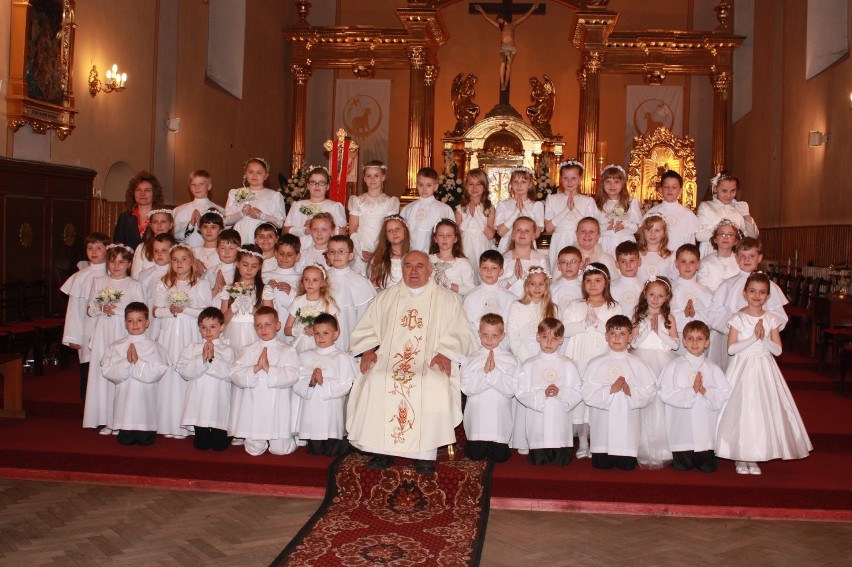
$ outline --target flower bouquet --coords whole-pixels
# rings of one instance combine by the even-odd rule
[[[96,302],[103,305],[110,304],[114,304],[120,300],[123,294],[122,291],[107,287],[101,290],[95,297]]]
[[[249,296],[254,292],[255,286],[253,285],[247,285],[240,282],[236,282],[227,288],[227,293],[232,299],[236,299],[240,297],[244,297]]]
[[[558,188],[552,181],[549,171],[549,167],[546,161],[542,160],[539,173],[537,177],[537,182],[535,186],[535,197],[536,201],[544,201],[548,195],[555,193]]]
[[[173,291],[168,294],[167,300],[170,305],[174,305],[178,307],[186,307],[190,301],[190,297],[188,293],[184,291]]]
[[[313,325],[317,317],[323,313],[323,312],[313,307],[302,307],[296,310],[296,316],[300,323],[306,327],[309,327]]]
[[[236,191],[234,198],[235,203],[241,205],[246,203],[250,201],[254,198],[254,194],[250,189],[246,188],[241,188]]]
[[[299,208],[299,212],[304,215],[308,217],[312,217],[317,214],[321,212],[319,205],[315,203],[311,203],[307,205],[303,205]]]

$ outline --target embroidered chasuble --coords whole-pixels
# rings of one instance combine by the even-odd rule
[[[357,376],[350,395],[347,410],[347,427],[349,439],[363,449],[375,452],[416,453],[427,451],[455,442],[454,428],[462,421],[459,363],[468,354],[473,351],[476,341],[466,321],[460,302],[456,294],[438,286],[431,280],[419,294],[413,295],[404,284],[399,284],[379,294],[352,333],[350,352],[357,355],[378,346],[376,363],[366,374]],[[441,353],[452,361],[451,377],[428,365],[435,355]]]

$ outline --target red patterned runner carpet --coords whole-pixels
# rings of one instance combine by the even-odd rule
[[[352,453],[338,458],[330,467],[325,499],[319,509],[273,562],[271,566],[373,566],[399,567],[421,565],[463,566],[479,564],[489,511],[490,485],[493,466],[489,461],[476,462],[461,458],[449,460],[445,450],[440,450],[435,474],[418,474],[406,459],[397,459],[395,465],[383,471],[367,468],[371,455]]]

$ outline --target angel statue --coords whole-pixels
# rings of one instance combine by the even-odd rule
[[[454,79],[452,83],[451,94],[453,108],[456,118],[456,123],[453,131],[446,134],[450,136],[460,136],[470,128],[474,123],[480,112],[480,107],[472,100],[475,95],[475,85],[478,79],[475,75],[469,74],[465,78],[463,73],[459,73]]]
[[[532,89],[530,97],[533,104],[527,107],[526,112],[531,124],[538,129],[541,134],[547,138],[553,137],[553,134],[550,122],[553,114],[555,103],[555,87],[553,82],[545,73],[543,83],[534,76],[529,79]]]

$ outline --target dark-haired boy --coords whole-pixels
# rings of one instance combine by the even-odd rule
[[[504,256],[495,250],[489,250],[482,253],[479,259],[479,273],[481,284],[477,286],[466,295],[463,301],[463,309],[473,332],[479,333],[481,317],[488,313],[494,313],[501,316],[504,322],[507,321],[511,305],[518,299],[514,294],[497,283],[503,272]],[[508,349],[508,342],[504,335],[502,342],[503,346]]]
[[[148,306],[141,302],[130,302],[125,309],[125,325],[128,335],[110,344],[100,363],[101,370],[105,378],[116,385],[113,410],[113,430],[118,430],[118,442],[123,445],[149,445],[155,441],[157,425],[157,384],[169,368],[168,355],[160,344],[146,337],[146,332],[150,323]]]
[[[627,471],[635,469],[637,463],[640,429],[640,414],[638,410],[649,405],[656,394],[656,379],[651,369],[638,356],[627,353],[633,328],[630,319],[623,315],[615,315],[606,322],[606,339],[609,352],[594,358],[590,361],[583,375],[582,393],[584,401],[589,408],[590,440],[593,468],[610,469],[614,467]]]
[[[225,450],[231,443],[231,439],[227,434],[231,397],[230,373],[235,361],[235,354],[231,346],[220,337],[225,325],[224,314],[216,307],[207,307],[198,315],[198,324],[202,342],[187,345],[183,348],[176,364],[176,371],[188,382],[185,405],[180,424],[183,428],[194,428],[193,446],[199,450],[212,449],[216,451]]]

